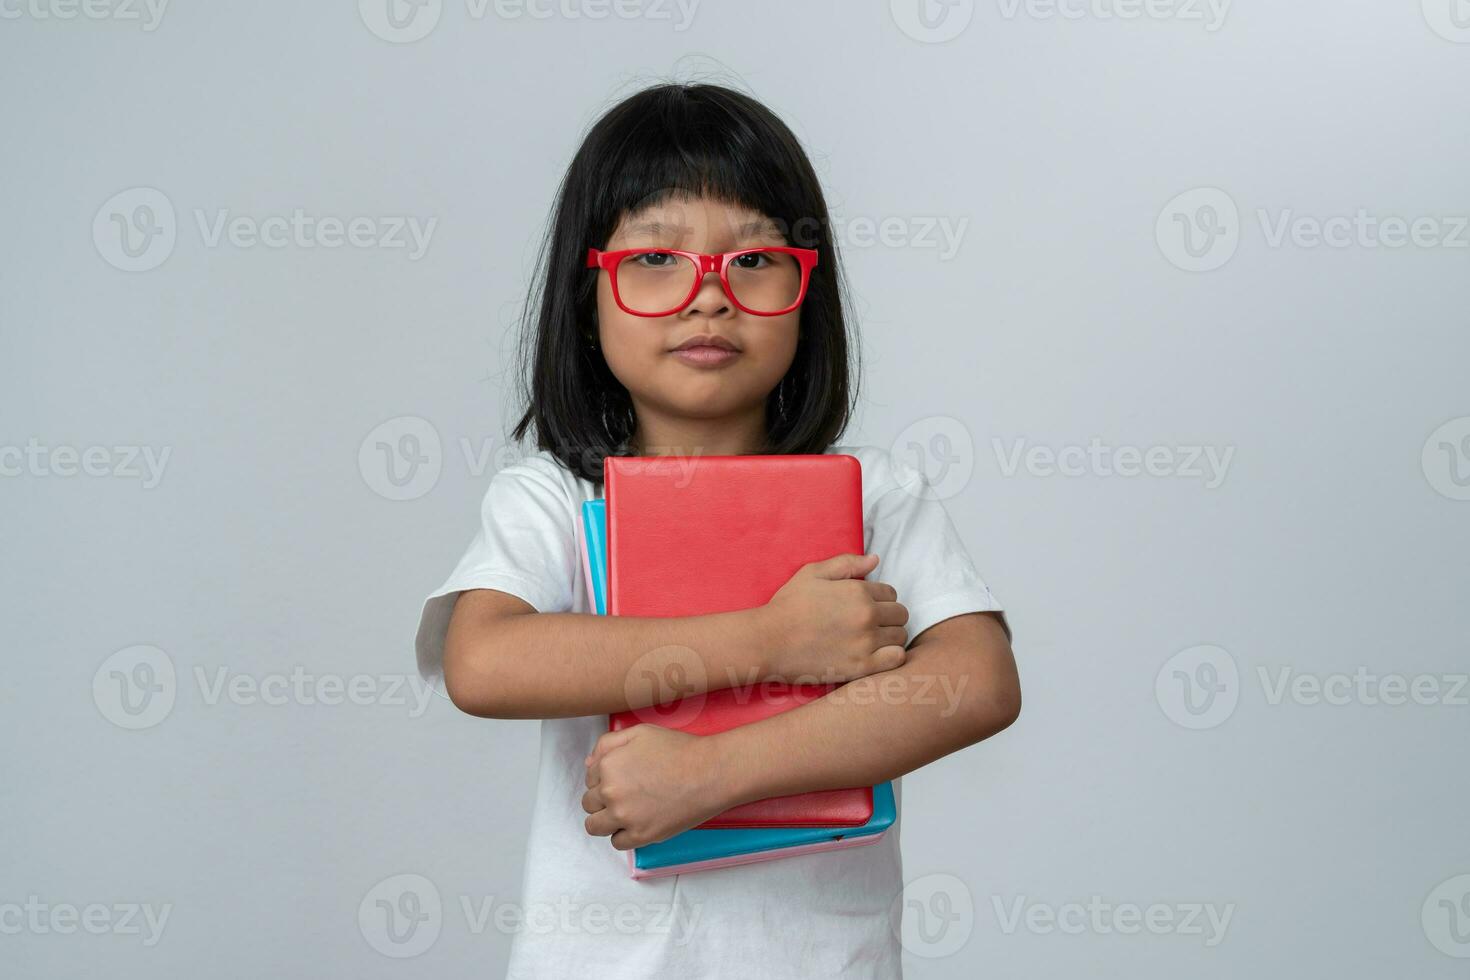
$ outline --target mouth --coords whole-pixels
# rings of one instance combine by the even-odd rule
[[[690,337],[681,342],[674,350],[678,351],[700,346],[705,346],[734,351],[739,351],[738,346],[729,339],[719,335],[698,334]]]
[[[733,342],[719,335],[699,335],[686,339],[670,352],[677,358],[694,366],[707,367],[725,364],[739,356],[740,350]]]
[[[741,354],[736,349],[704,344],[699,344],[676,349],[670,353],[678,359],[688,364],[701,367],[719,366],[734,360]]]

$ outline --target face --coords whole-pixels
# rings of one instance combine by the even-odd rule
[[[706,273],[689,305],[667,316],[645,317],[627,313],[615,301],[608,272],[598,272],[597,314],[600,345],[611,371],[630,392],[642,431],[652,418],[674,427],[687,428],[689,423],[763,419],[765,400],[791,366],[797,345],[800,308],[778,316],[760,316],[740,310],[725,293],[717,273]],[[710,198],[675,198],[624,216],[603,249],[607,251],[635,248],[688,250],[703,253],[720,253],[758,246],[787,244],[772,221],[760,213]],[[728,354],[704,345],[679,351],[680,346],[697,337],[722,338],[735,350]],[[653,278],[662,260],[656,255],[643,260],[637,274]],[[634,271],[623,271],[619,280],[625,302]],[[731,269],[730,275],[743,301],[752,306],[739,284],[740,269]]]

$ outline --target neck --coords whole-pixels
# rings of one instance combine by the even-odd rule
[[[679,455],[683,456],[748,455],[764,451],[766,437],[764,403],[755,406],[751,411],[716,419],[673,417],[636,405],[638,422],[629,445],[637,456]]]

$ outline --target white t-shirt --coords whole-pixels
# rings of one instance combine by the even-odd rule
[[[522,889],[523,924],[514,937],[507,978],[597,977],[601,980],[743,976],[762,980],[901,977],[900,948],[889,910],[902,886],[898,822],[874,845],[642,881],[630,880],[626,854],[584,830],[585,757],[607,727],[607,715],[542,721],[539,773]],[[416,642],[419,671],[442,694],[443,638],[459,591],[492,588],[519,596],[539,612],[591,612],[581,564],[580,505],[601,495],[598,486],[567,471],[548,451],[539,451],[494,474],[483,500],[479,531],[452,573],[424,606]],[[909,612],[908,640],[953,615],[1001,608],[977,572],[943,505],[926,494],[923,474],[874,446],[832,446],[828,451],[856,456],[862,467],[865,551],[881,558],[869,579],[889,583]]]

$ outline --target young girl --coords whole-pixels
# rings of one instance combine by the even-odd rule
[[[479,531],[452,574],[424,606],[417,642],[420,670],[466,712],[490,718],[542,718],[540,768],[523,884],[523,923],[513,940],[509,978],[897,977],[902,974],[896,920],[902,883],[897,824],[876,845],[645,881],[629,879],[625,850],[671,836],[739,803],[778,795],[874,784],[897,777],[1005,729],[1019,712],[1019,688],[1004,617],[922,474],[875,447],[836,444],[851,412],[850,347],[826,205],[812,167],[791,131],[759,102],[722,86],[670,84],[649,88],[616,105],[592,127],[564,177],[532,304],[528,406],[513,435],[534,431],[539,451],[495,474],[484,497]],[[602,459],[609,455],[847,453],[861,460],[866,551],[804,566],[764,607],[682,619],[590,616],[576,529],[583,501],[601,496]],[[824,698],[755,724],[701,738],[645,724],[607,734],[607,715],[660,700],[627,680],[641,657],[668,647],[690,651],[704,669],[688,675],[684,694],[760,679],[848,681]]]

